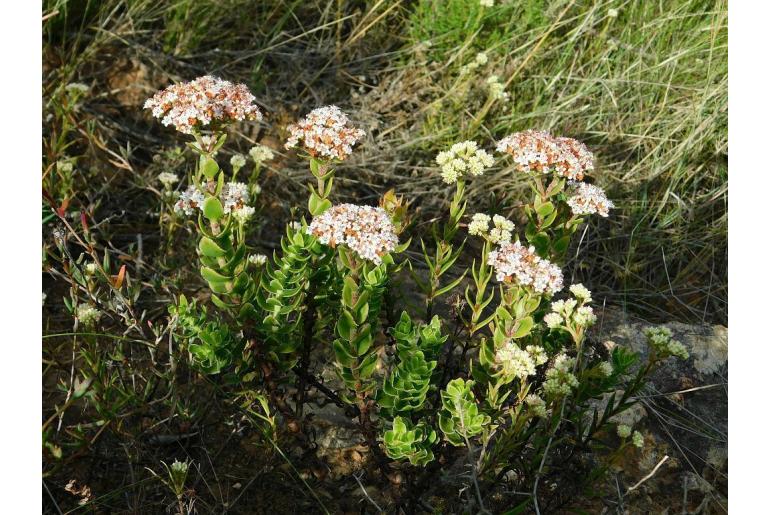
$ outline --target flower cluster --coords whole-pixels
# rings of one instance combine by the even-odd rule
[[[262,266],[266,264],[268,259],[266,255],[262,254],[252,254],[247,257],[249,263],[255,266]]]
[[[545,131],[535,130],[527,130],[509,135],[498,142],[497,150],[511,155],[519,170],[525,173],[552,173],[573,180],[582,180],[586,171],[594,169],[593,156],[584,144],[571,138],[555,137]]]
[[[545,292],[551,294],[562,290],[563,276],[559,267],[547,260],[536,255],[534,247],[527,248],[517,241],[512,243],[504,243],[495,250],[489,253],[488,264],[494,267],[498,281],[510,282],[514,281],[524,286],[529,286],[539,293]]]
[[[512,232],[516,225],[511,221],[499,215],[495,215],[491,219],[488,215],[481,213],[477,213],[473,215],[471,222],[468,227],[469,234],[483,237],[494,244],[510,243],[512,236]],[[493,224],[492,230],[489,226],[490,220]]]
[[[334,247],[338,245],[344,245],[351,249],[360,257],[378,264],[382,263],[382,256],[394,250],[398,243],[398,239],[391,221],[385,210],[379,207],[361,206],[350,204],[342,204],[330,208],[321,215],[314,217],[307,231],[317,237],[321,243]]]
[[[484,150],[479,148],[477,143],[473,141],[464,141],[452,145],[449,150],[440,152],[436,158],[436,162],[441,168],[443,181],[449,184],[457,182],[463,176],[469,174],[473,176],[478,176],[483,174],[485,170],[493,165],[494,161],[491,155]]]
[[[270,160],[274,158],[274,155],[272,151],[269,147],[262,145],[255,145],[249,150],[249,154],[254,162],[257,164],[261,164],[262,162]]]
[[[224,187],[222,191],[222,197],[224,212],[227,213],[231,213],[242,209],[249,200],[248,184],[239,182],[229,182]]]
[[[509,93],[505,91],[505,85],[502,83],[497,75],[492,75],[486,79],[486,83],[491,97],[496,100],[505,100],[509,98]]]
[[[87,304],[81,304],[77,306],[76,312],[76,316],[79,322],[88,328],[91,328],[98,322],[102,315],[100,311],[92,306]]]
[[[175,183],[179,181],[178,177],[175,173],[169,172],[163,172],[158,175],[158,179],[161,184],[166,188],[171,188]]]
[[[507,340],[497,351],[495,355],[495,361],[505,375],[509,377],[523,379],[536,374],[536,366],[544,364],[547,360],[547,355],[542,347],[531,345],[525,349],[521,349],[514,340]]]
[[[239,153],[232,155],[230,162],[233,169],[234,174],[244,166],[245,166],[246,162],[245,156]]]
[[[547,415],[546,403],[541,397],[535,394],[530,394],[525,397],[524,401],[535,417],[545,418]]]
[[[674,356],[684,360],[689,359],[689,354],[685,346],[680,342],[673,339],[671,330],[666,327],[649,327],[643,330],[649,345],[654,349],[659,356],[663,357]]]
[[[225,124],[236,121],[262,119],[262,115],[255,103],[255,98],[245,85],[232,83],[219,78],[207,75],[185,83],[176,84],[158,92],[144,103],[144,109],[151,109],[153,116],[162,120],[163,125],[172,125],[179,131],[186,134],[192,133],[194,128],[206,126],[213,122]]]
[[[287,128],[290,135],[285,145],[287,149],[296,147],[301,140],[306,151],[313,157],[317,157],[340,160],[346,159],[352,152],[352,147],[366,134],[363,130],[349,126],[349,118],[336,106],[325,106],[313,110],[306,117],[295,124],[291,124]]]
[[[575,358],[569,358],[566,354],[562,353],[556,357],[551,367],[546,372],[546,380],[543,385],[543,390],[548,396],[557,397],[570,394],[572,388],[576,388],[579,384],[577,379],[572,372],[575,362]]]
[[[598,213],[601,217],[607,217],[610,209],[614,208],[613,202],[608,199],[603,189],[594,185],[580,182],[576,184],[575,193],[566,201],[575,215],[581,215]]]
[[[200,208],[205,198],[205,197],[198,187],[194,185],[190,185],[185,191],[180,194],[179,198],[174,207],[174,208],[177,213],[183,213],[188,216],[193,214],[194,210]]]

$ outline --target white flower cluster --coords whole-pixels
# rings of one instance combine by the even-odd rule
[[[509,93],[505,91],[505,87],[497,75],[492,75],[486,79],[486,83],[491,97],[496,100],[505,100],[509,98]]]
[[[545,418],[547,415],[546,403],[541,397],[535,394],[530,394],[526,396],[524,400],[528,407],[536,417]]]
[[[525,349],[521,349],[515,341],[511,339],[506,341],[496,352],[495,357],[495,361],[505,375],[509,377],[524,379],[529,376],[536,375],[536,366],[544,364],[547,360],[547,355],[542,347],[530,345]]]
[[[158,179],[161,184],[166,188],[171,188],[175,183],[179,181],[179,179],[177,175],[171,172],[163,172],[158,175]]]
[[[258,266],[262,266],[266,264],[268,259],[266,255],[262,254],[252,254],[248,256],[248,262],[253,265]]]
[[[225,213],[234,213],[239,210],[242,210],[249,199],[248,185],[241,182],[229,182],[223,187],[222,194],[223,207]],[[253,208],[250,208],[252,213],[253,215]]]
[[[625,424],[619,424],[616,428],[617,435],[621,438],[628,438],[631,434],[632,431],[631,427]]]
[[[245,166],[246,162],[245,156],[239,153],[235,153],[231,158],[230,163],[235,174],[239,170],[244,166]]]
[[[76,309],[76,316],[80,323],[84,325],[85,327],[90,328],[94,326],[98,322],[102,315],[100,311],[92,306],[87,304],[79,304]]]
[[[684,360],[689,359],[689,353],[684,345],[680,342],[673,339],[671,330],[666,327],[649,327],[643,330],[649,345],[653,347],[656,352],[663,357],[674,356]]]
[[[338,245],[345,245],[363,259],[369,260],[376,264],[380,264],[383,256],[394,250],[398,243],[398,239],[391,221],[386,211],[380,207],[360,206],[352,204],[341,204],[330,208],[321,215],[314,217],[306,231],[317,237],[321,243],[334,247]]]
[[[536,130],[532,129],[508,135],[498,142],[497,150],[511,155],[519,171],[526,173],[552,173],[573,180],[582,180],[586,172],[594,168],[593,155],[584,144],[571,138],[555,137],[545,131]]]
[[[615,208],[614,203],[607,198],[605,191],[601,188],[594,185],[580,182],[576,184],[574,194],[566,201],[575,215],[581,215],[598,213],[601,217],[607,217],[610,209]]]
[[[494,0],[480,0],[480,5],[483,7],[493,7],[494,5]]]
[[[548,396],[557,397],[567,395],[571,392],[572,388],[576,388],[579,384],[577,379],[571,370],[575,364],[575,359],[567,357],[563,352],[556,357],[552,366],[546,372],[546,380],[543,385],[543,390]]]
[[[632,444],[638,448],[643,448],[644,444],[644,438],[642,434],[638,431],[634,431],[633,435],[632,436]]]
[[[255,208],[245,205],[249,200],[249,196],[248,185],[240,182],[229,182],[224,185],[220,198],[223,205],[223,209],[224,213],[233,214],[237,220],[244,222],[254,214]],[[194,185],[190,185],[185,191],[180,194],[179,198],[174,207],[175,211],[180,214],[192,215],[196,209],[202,209],[202,205],[205,199],[205,195],[199,188]]]
[[[202,192],[194,185],[190,185],[185,191],[180,194],[179,199],[175,204],[174,208],[177,213],[183,213],[188,216],[193,214],[194,210],[200,208],[205,198]]]
[[[504,243],[495,250],[489,253],[488,264],[494,267],[498,281],[505,282],[510,282],[514,281],[521,285],[530,287],[539,293],[547,293],[552,294],[562,289],[563,279],[562,272],[558,266],[545,259],[540,258],[536,253],[534,247],[525,247],[517,241],[512,243]]]
[[[473,61],[461,67],[461,74],[466,74],[488,63],[488,55],[483,52],[478,52]]]
[[[258,144],[254,146],[249,150],[249,154],[254,162],[257,164],[261,164],[262,162],[270,160],[274,158],[274,154],[270,148],[266,146]]]
[[[488,215],[481,213],[475,213],[468,227],[468,231],[470,235],[480,236],[488,239],[491,243],[495,244],[510,243],[512,236],[512,232],[515,228],[515,224],[501,215],[494,215],[491,219]],[[493,225],[491,231],[489,225],[491,221]]]
[[[596,316],[593,311],[592,307],[585,305],[592,300],[590,291],[581,284],[576,284],[569,287],[575,298],[555,301],[551,305],[551,312],[545,315],[543,320],[550,329],[553,329],[565,326],[571,326],[588,327],[594,324],[596,320]]]
[[[206,75],[185,83],[176,84],[158,92],[144,103],[144,108],[152,110],[153,116],[162,120],[163,125],[172,125],[180,132],[188,134],[192,133],[194,128],[206,126],[213,122],[226,124],[235,121],[262,119],[262,115],[255,103],[255,98],[244,84],[234,84],[216,77]]]
[[[491,155],[484,150],[479,148],[477,143],[473,141],[464,141],[452,145],[449,150],[440,152],[436,158],[436,162],[441,168],[443,181],[449,184],[454,183],[463,176],[469,174],[473,176],[478,176],[483,174],[485,170],[493,165],[494,161]]]
[[[304,149],[313,157],[329,158],[342,161],[352,153],[352,147],[366,134],[363,130],[349,126],[349,118],[343,113],[339,107],[331,105],[318,108],[310,112],[306,117],[295,124],[291,124],[287,128],[290,134],[285,145],[287,149],[297,146],[301,139]]]
[[[612,375],[614,370],[613,364],[608,361],[602,361],[598,366],[600,372],[603,376],[608,377]]]

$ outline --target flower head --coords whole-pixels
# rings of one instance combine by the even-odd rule
[[[523,379],[536,374],[536,362],[532,354],[525,349],[521,349],[515,341],[511,339],[506,341],[497,351],[495,355],[495,361],[505,375],[511,377]]]
[[[235,172],[245,166],[246,161],[245,157],[241,154],[237,153],[232,156],[230,160],[230,163],[233,168],[234,172]]]
[[[576,388],[579,384],[577,379],[572,372],[575,362],[575,358],[569,358],[566,354],[562,353],[555,358],[552,365],[546,372],[546,380],[543,385],[543,390],[548,396],[557,397],[567,395],[571,392],[572,388]]]
[[[398,243],[398,239],[392,222],[384,209],[379,207],[361,206],[350,204],[341,204],[332,207],[319,216],[314,217],[307,231],[317,237],[321,243],[334,247],[338,245],[344,245],[355,252],[360,258],[369,260],[376,264],[380,264],[383,256],[394,250]]]
[[[489,253],[488,264],[494,267],[498,281],[505,282],[513,282],[530,287],[539,293],[547,293],[552,294],[562,289],[563,277],[559,267],[547,260],[540,258],[535,252],[534,247],[525,247],[517,241],[512,243],[504,243],[495,250]]]
[[[464,141],[452,145],[449,150],[440,152],[436,158],[436,162],[441,168],[443,181],[449,184],[457,182],[460,178],[467,175],[478,176],[483,174],[485,170],[493,165],[494,161],[491,155],[484,150],[479,148],[477,143],[473,141]]]
[[[516,225],[511,221],[500,215],[495,215],[492,219],[494,226],[489,233],[489,241],[495,244],[510,243],[512,236],[512,232]]]
[[[622,438],[626,438],[630,436],[632,431],[630,426],[623,424],[619,424],[616,428],[617,435]]]
[[[229,182],[224,187],[222,193],[224,212],[227,213],[235,212],[242,209],[249,200],[248,184],[238,182]]]
[[[255,208],[250,206],[242,206],[242,207],[233,211],[233,215],[237,221],[242,224],[249,220],[253,216],[255,212]]]
[[[178,177],[175,173],[169,172],[163,172],[158,175],[158,179],[161,184],[166,188],[171,188],[175,183],[179,181]]]
[[[248,258],[248,262],[256,266],[262,266],[266,264],[267,260],[268,259],[266,255],[262,254],[251,254]]]
[[[594,185],[580,182],[582,183],[577,183],[575,193],[566,201],[575,215],[593,214],[596,213],[603,217],[607,217],[610,209],[614,208],[613,202],[608,199],[603,189]]]
[[[183,213],[187,215],[192,215],[195,209],[200,208],[205,198],[202,192],[194,185],[190,185],[185,191],[180,194],[179,199],[175,204],[174,208],[177,213]]]
[[[638,431],[634,431],[633,435],[632,436],[632,444],[637,447],[641,449],[644,445],[644,438],[642,434]]]
[[[600,373],[606,377],[608,377],[612,375],[614,370],[612,363],[608,361],[604,361],[599,364],[599,369]]]
[[[482,213],[474,214],[470,223],[468,226],[468,231],[469,235],[476,236],[485,236],[489,229],[489,224],[491,220],[490,216]]]
[[[90,305],[86,304],[79,304],[76,310],[76,316],[79,322],[85,326],[89,328],[94,326],[98,322],[101,317],[102,313],[97,309]]]
[[[274,154],[270,148],[263,145],[255,145],[249,150],[249,154],[254,162],[260,165],[262,162],[270,160],[274,158]]]
[[[570,138],[557,138],[545,131],[535,130],[522,131],[507,136],[498,142],[497,150],[511,155],[519,171],[526,173],[551,173],[573,180],[582,180],[585,172],[593,169],[593,156],[583,144]]]
[[[543,418],[547,415],[546,405],[544,400],[539,396],[535,394],[530,394],[525,397],[524,401],[535,416]]]
[[[295,124],[291,124],[287,128],[290,135],[285,145],[287,149],[296,147],[302,140],[303,147],[311,156],[343,161],[352,153],[352,147],[366,134],[363,130],[350,126],[348,117],[335,105],[317,108],[310,112],[306,117]]]
[[[232,83],[219,78],[207,75],[188,82],[176,84],[158,92],[144,103],[144,108],[152,110],[152,114],[167,126],[172,125],[179,131],[186,134],[192,133],[194,128],[205,127],[212,123],[225,124],[237,121],[262,119],[262,115],[255,103],[255,98],[245,85]]]
[[[570,292],[575,296],[575,298],[585,303],[589,303],[592,301],[591,292],[581,283],[572,284],[569,288]]]
[[[552,312],[545,315],[543,319],[549,329],[554,329],[560,327],[564,322],[563,318],[557,313]]]

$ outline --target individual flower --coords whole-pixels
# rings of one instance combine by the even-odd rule
[[[178,177],[175,173],[169,172],[163,172],[158,175],[158,179],[161,184],[166,188],[171,188],[175,183],[179,181]]]
[[[488,215],[481,213],[474,214],[470,223],[468,226],[468,231],[469,235],[476,236],[485,236],[489,229],[489,224],[491,219]]]
[[[547,413],[546,405],[544,400],[539,396],[535,394],[530,394],[525,397],[524,401],[535,416],[542,418],[546,417]]]
[[[628,438],[631,434],[632,430],[630,426],[623,424],[619,424],[616,428],[617,435],[621,438]]]
[[[608,199],[603,189],[594,185],[581,182],[577,183],[575,192],[567,201],[574,215],[582,215],[598,213],[601,217],[607,217],[610,209],[614,208],[613,202]]]
[[[314,217],[307,231],[317,237],[321,243],[334,247],[338,245],[344,245],[353,251],[361,258],[380,265],[383,256],[394,250],[398,243],[398,239],[392,222],[386,211],[380,207],[360,206],[352,204],[341,204],[331,207],[319,216]]]
[[[176,213],[183,213],[186,215],[192,215],[195,209],[200,208],[205,199],[204,195],[196,185],[190,185],[185,191],[180,194],[179,198],[174,207]]]
[[[257,164],[261,164],[262,162],[270,160],[274,158],[274,154],[270,148],[259,144],[254,146],[249,150],[249,154],[253,161]]]
[[[494,228],[491,229],[489,233],[489,239],[491,243],[495,244],[510,243],[512,236],[512,232],[515,227],[515,224],[501,215],[494,215],[493,220]]]
[[[524,286],[528,286],[537,292],[552,294],[562,289],[563,279],[562,273],[558,266],[536,255],[534,247],[525,247],[517,241],[512,243],[504,243],[495,250],[489,253],[488,264],[495,268],[497,280],[503,282],[514,282]]]
[[[366,134],[363,130],[350,126],[348,117],[336,106],[331,105],[318,108],[313,110],[303,119],[296,123],[288,126],[289,137],[285,145],[287,149],[296,147],[301,141],[304,148],[312,157],[331,159],[342,161],[352,153],[352,147]]]
[[[586,171],[593,169],[593,157],[584,145],[570,138],[557,138],[545,131],[531,129],[509,135],[498,142],[497,150],[511,155],[519,171],[530,174],[544,174],[551,173],[572,180],[582,180]]]
[[[492,156],[484,150],[479,148],[477,143],[473,141],[464,141],[452,145],[449,150],[440,152],[436,158],[436,162],[440,166],[442,171],[441,175],[445,183],[451,184],[456,182],[461,178],[468,175],[477,176],[482,175],[487,168],[491,167],[494,163]]]
[[[158,92],[144,103],[144,109],[151,109],[153,116],[160,119],[165,126],[173,125],[180,132],[190,134],[197,129],[213,124],[225,124],[237,121],[262,119],[262,115],[255,103],[255,98],[245,85],[232,83],[219,78],[207,75],[188,82],[176,84]]]
[[[505,100],[509,98],[509,93],[505,91],[505,85],[502,83],[497,75],[491,75],[486,79],[486,83],[491,97],[496,100]]]
[[[244,166],[245,166],[246,162],[245,156],[239,153],[232,155],[230,162],[233,169],[234,174]]]
[[[229,213],[241,210],[249,200],[248,184],[239,182],[228,182],[223,189],[222,196],[224,212]]]
[[[102,315],[100,311],[92,306],[87,304],[79,304],[76,309],[76,316],[79,322],[88,328],[92,328],[98,322]]]
[[[644,445],[644,438],[642,434],[638,431],[634,431],[633,435],[632,436],[632,444],[637,447],[641,449]]]
[[[267,260],[267,256],[263,254],[251,254],[248,258],[248,262],[253,265],[258,266],[262,266],[266,264]]]

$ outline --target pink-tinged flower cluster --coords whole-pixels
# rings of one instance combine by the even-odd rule
[[[505,243],[489,253],[488,262],[495,270],[497,280],[503,282],[512,282],[529,287],[539,293],[553,294],[561,290],[563,285],[563,277],[562,272],[558,266],[545,259],[539,257],[532,246],[528,248],[518,241],[511,243]]]
[[[311,111],[306,117],[295,124],[291,124],[287,128],[290,134],[285,145],[287,149],[295,147],[301,142],[306,151],[313,157],[333,159],[342,161],[352,153],[352,147],[366,134],[363,130],[349,126],[349,118],[336,106],[324,106]]]
[[[363,259],[369,260],[376,264],[380,264],[383,256],[394,250],[398,243],[398,239],[391,220],[384,209],[378,207],[362,206],[351,204],[341,204],[330,208],[322,214],[314,218],[308,227],[307,232],[317,237],[321,243],[334,247],[338,245],[345,245]]]
[[[206,126],[213,122],[225,124],[236,121],[262,119],[262,115],[255,103],[255,98],[245,85],[232,83],[219,78],[206,75],[189,82],[175,84],[158,92],[144,103],[144,108],[152,110],[153,116],[162,120],[163,125],[172,125],[179,131],[186,134],[192,133],[193,129]]]
[[[582,215],[598,213],[601,217],[607,217],[610,209],[614,208],[613,202],[608,199],[603,189],[594,185],[580,182],[575,185],[575,193],[566,201],[575,215]]]
[[[546,131],[534,130],[527,130],[509,135],[498,142],[497,150],[511,155],[519,170],[525,173],[552,173],[573,180],[582,180],[586,171],[594,169],[593,156],[584,144],[571,138],[555,137]]]

